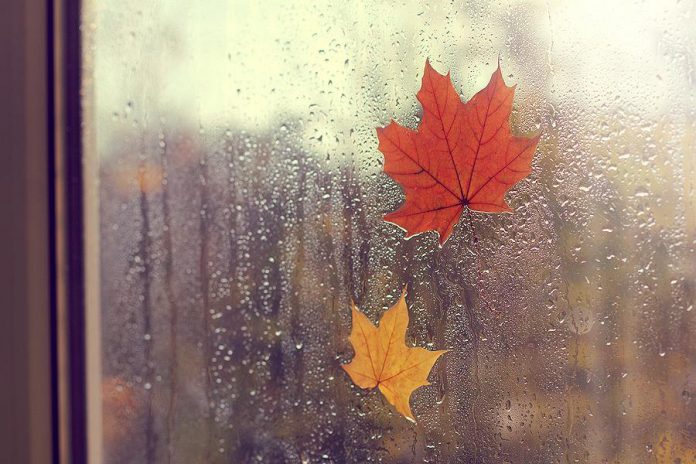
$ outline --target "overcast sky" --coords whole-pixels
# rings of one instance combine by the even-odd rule
[[[305,124],[300,139],[311,146],[321,137],[321,150],[345,150],[350,129],[373,138],[372,129],[393,117],[415,125],[414,115],[419,109],[415,98],[426,57],[441,73],[451,70],[456,87],[467,98],[486,84],[499,54],[508,84],[518,84],[516,108],[527,99],[544,105],[528,114],[538,124],[559,105],[572,104],[588,110],[577,117],[614,107],[655,117],[696,106],[696,75],[693,51],[696,47],[695,2],[604,0],[562,1],[456,2],[439,6],[423,5],[430,2],[313,2],[315,6],[300,6],[306,2],[272,1],[89,0],[86,10],[87,53],[87,85],[93,93],[100,146],[108,140],[113,121],[136,121],[139,126],[165,123],[181,118],[207,128],[232,126],[257,133],[278,127],[286,118],[301,118]]]

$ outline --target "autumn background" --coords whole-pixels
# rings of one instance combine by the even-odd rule
[[[312,463],[319,462],[550,463],[696,463],[696,91],[696,6],[691,2],[458,2],[428,6],[413,2],[347,3],[123,1],[88,0],[84,20],[86,151],[98,163],[100,298],[101,345],[103,414],[103,433],[95,439],[107,463]],[[403,240],[403,231],[381,219],[404,199],[401,189],[383,173],[375,130],[392,119],[415,128],[421,108],[415,98],[426,57],[441,72],[451,71],[455,86],[466,100],[486,84],[499,56],[507,84],[518,84],[510,126],[517,135],[543,132],[530,177],[507,195],[515,214],[466,216],[441,249],[434,233]],[[353,356],[349,344],[351,298],[375,321],[396,301],[404,284],[409,284],[410,342],[431,349],[452,349],[434,366],[429,385],[412,397],[416,426],[397,414],[378,393],[358,390],[339,366]]]

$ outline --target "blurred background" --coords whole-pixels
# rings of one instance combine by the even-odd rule
[[[101,318],[96,354],[100,352],[103,429],[97,440],[106,463],[413,463],[695,463],[696,454],[696,4],[692,1],[611,1],[297,2],[273,1],[85,0],[82,26],[86,161],[97,166],[98,212],[88,230],[97,245],[87,252],[99,262],[98,303],[87,309]],[[415,129],[422,111],[415,97],[426,59],[441,73],[449,72],[464,101],[485,85],[500,59],[506,83],[517,86],[510,126],[516,135],[542,134],[531,175],[506,195],[514,214],[466,214],[442,249],[434,232],[403,240],[403,230],[380,219],[403,201],[402,189],[384,174],[375,129],[394,120]],[[375,323],[407,284],[411,319],[407,342],[432,349],[452,349],[431,371],[431,385],[415,391],[411,401],[418,423],[405,421],[378,393],[357,389],[339,366],[353,357],[349,343],[351,298]]]

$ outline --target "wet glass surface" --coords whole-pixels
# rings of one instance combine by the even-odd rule
[[[85,83],[87,156],[99,164],[104,456],[107,463],[362,463],[366,462],[499,463],[696,463],[696,35],[694,2],[544,2],[540,1],[421,3],[415,2],[211,2],[89,0],[84,3]],[[403,190],[383,173],[375,129],[394,120],[415,129],[422,109],[416,99],[426,57],[442,74],[448,71],[465,101],[485,85],[499,58],[507,84],[517,84],[511,123],[515,135],[542,133],[530,176],[506,195],[514,214],[465,214],[442,249],[434,232],[404,240],[404,231],[381,218],[403,202]],[[418,423],[405,420],[377,393],[357,389],[340,366],[353,356],[349,343],[351,298],[376,322],[408,284],[411,319],[408,343],[432,349],[452,349],[432,369],[429,386],[418,389],[410,400]]]

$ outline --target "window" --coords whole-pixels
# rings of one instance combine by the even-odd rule
[[[88,177],[86,197],[87,285],[88,351],[92,397],[102,398],[89,414],[102,428],[90,428],[93,457],[108,463],[349,462],[661,462],[691,462],[696,459],[696,313],[693,309],[696,278],[696,135],[693,6],[685,2],[364,2],[162,2],[89,0],[83,3],[83,140]],[[403,230],[381,219],[403,201],[403,189],[384,174],[375,129],[393,120],[415,129],[422,114],[416,96],[426,58],[441,72],[448,72],[465,101],[485,85],[499,58],[507,84],[517,84],[511,123],[513,134],[542,134],[530,175],[507,195],[514,214],[464,216],[442,248],[433,232],[405,240]],[[433,367],[429,386],[416,390],[410,401],[418,422],[405,421],[378,393],[359,389],[340,367],[354,355],[349,341],[352,299],[374,323],[395,300],[408,284],[409,345],[452,350]]]

